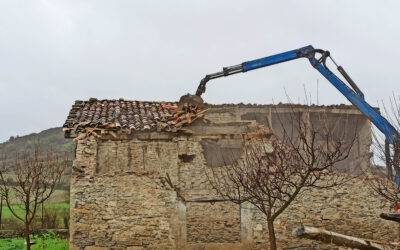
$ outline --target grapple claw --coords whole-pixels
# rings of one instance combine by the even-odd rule
[[[183,110],[185,106],[189,105],[196,106],[196,107],[201,108],[206,107],[202,98],[196,95],[192,95],[188,93],[180,98],[178,105],[178,111],[179,111]]]

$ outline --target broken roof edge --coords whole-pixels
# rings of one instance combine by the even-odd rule
[[[142,101],[118,99],[107,99],[99,100],[95,98],[91,98],[87,101],[76,100],[72,107],[66,120],[63,126],[64,136],[68,138],[72,137],[71,134],[77,134],[77,132],[84,132],[86,128],[93,129],[120,129],[129,130],[129,133],[137,131],[145,132],[148,131],[156,131],[175,132],[186,124],[190,123],[202,115],[204,111],[196,107],[189,105],[185,105],[184,109],[180,111],[177,110],[178,106],[178,102],[159,101]]]
[[[280,102],[276,104],[272,103],[267,104],[251,103],[245,103],[241,102],[239,103],[224,103],[220,104],[204,103],[205,106],[210,107],[230,107],[234,106],[243,107],[281,107],[279,106],[288,107],[308,107],[325,108],[350,109],[359,109],[351,104],[329,104],[325,105],[313,104],[289,103],[291,102],[286,103]],[[163,101],[165,100],[157,101],[147,101],[133,100],[121,98],[117,99],[99,99],[91,97],[88,101],[78,100],[75,101],[75,105],[78,105],[82,103],[89,102],[102,102],[106,101],[110,102],[123,101],[129,102],[152,103],[169,103],[178,105],[179,101]],[[379,110],[377,107],[373,107],[374,109]]]
[[[131,132],[144,132],[148,131],[167,132],[176,132],[196,119],[203,116],[205,112],[213,109],[238,107],[239,108],[300,108],[323,109],[333,110],[338,113],[341,110],[352,110],[359,112],[355,106],[342,104],[336,105],[309,105],[289,103],[267,104],[246,104],[242,103],[234,104],[211,104],[205,103],[205,107],[200,108],[186,103],[183,110],[178,111],[178,102],[174,101],[143,101],[119,99],[102,99],[90,98],[88,101],[76,100],[70,111],[68,116],[63,126],[64,136],[67,138],[72,138],[71,134],[76,134],[80,132],[87,132],[86,128],[91,129],[128,130]]]
[[[284,103],[280,102],[276,104],[261,104],[253,103],[255,104],[249,103],[233,103],[213,104],[206,103],[204,104],[208,107],[235,107],[233,106],[242,107],[258,107],[262,108],[267,107],[287,107],[304,108],[311,107],[309,108],[314,108],[343,109],[358,109],[358,108],[351,104],[341,104],[321,105],[314,104],[306,105],[308,104],[290,103]]]
[[[204,104],[211,107],[236,106],[260,107],[279,106],[285,106],[308,107],[314,107],[337,108],[353,108],[357,109],[354,105],[350,104],[330,104],[326,105],[312,104],[305,104],[290,102],[285,103],[281,102],[275,104],[275,103],[260,104],[258,103],[245,103],[241,102],[239,103],[223,103],[219,104],[205,103]],[[121,98],[117,99],[99,99],[92,97],[88,99],[90,100],[85,101],[81,100],[75,100],[75,104],[80,104],[86,102],[100,102],[107,101],[111,102],[122,101],[130,102],[151,103],[171,103],[178,104],[178,101],[167,101],[163,100],[157,101],[152,101],[134,100]]]

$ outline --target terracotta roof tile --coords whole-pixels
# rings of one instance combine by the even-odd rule
[[[88,101],[76,101],[72,107],[63,128],[75,129],[92,127],[103,128],[124,128],[136,131],[154,130],[175,131],[184,125],[191,122],[196,115],[199,109],[193,106],[184,106],[182,111],[177,112],[178,102],[166,102],[154,101],[148,102],[144,101],[116,100],[99,100],[92,98]]]

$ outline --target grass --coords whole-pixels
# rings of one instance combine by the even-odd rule
[[[68,199],[68,191],[64,190],[55,190],[53,194],[51,196],[44,204],[44,208],[47,209],[53,209],[60,210],[65,209],[69,210],[69,206],[70,206],[68,202],[66,202],[66,199]],[[7,206],[4,200],[3,199],[2,218],[3,219],[13,219],[18,220],[18,219],[14,217],[10,210]],[[20,216],[24,214],[23,210],[22,210],[21,206],[17,205],[12,205],[12,209]],[[36,216],[37,218],[41,218],[41,206],[38,206]],[[16,201],[11,201],[12,203],[11,204],[18,202]]]
[[[69,192],[66,190],[56,189],[50,197],[45,203],[59,203],[66,202],[67,199],[68,201],[69,196]],[[16,198],[11,194],[12,199],[10,201],[11,204],[16,204],[20,202],[21,201]],[[3,204],[5,207],[5,202],[3,199]]]
[[[69,197],[69,192],[65,190],[60,190],[58,189],[54,191],[54,192],[50,197],[45,203],[58,203],[65,202]]]
[[[46,227],[52,229],[63,228],[67,228],[69,225],[69,190],[56,189],[51,196],[44,204],[44,218],[42,221],[42,209],[41,205],[38,206],[35,217],[31,225],[32,228],[39,228]],[[24,228],[23,222],[15,217],[7,206],[5,201],[3,200],[1,223],[1,229],[19,230]],[[24,212],[22,206],[18,205],[19,201],[15,198],[10,201],[12,206],[13,211],[20,217],[24,217]],[[2,249],[0,246],[0,250]]]
[[[24,238],[10,238],[8,239],[0,239],[0,249],[5,250],[15,250],[26,249],[25,244],[24,246],[25,240]],[[68,240],[64,239],[49,239],[45,241],[45,244],[44,249],[59,250],[68,250],[69,248],[69,244]],[[38,243],[37,245],[30,246],[32,250],[39,250],[42,248],[41,247]],[[39,243],[41,242],[36,242]]]
[[[0,249],[11,250],[16,250],[23,249],[25,248],[24,244],[25,240],[23,239],[18,238],[18,239],[13,238],[9,238],[7,239],[0,239]]]
[[[56,203],[45,203],[44,208],[57,209],[69,209],[69,203],[63,202],[58,202]],[[15,218],[7,206],[3,206],[2,213],[2,218],[5,219]],[[13,205],[12,208],[17,214],[18,215],[22,216],[24,213],[20,206],[18,205]],[[42,216],[41,215],[41,207],[38,207],[37,216],[38,217]]]
[[[42,210],[40,206],[37,209],[36,215],[34,220],[31,225],[32,228],[42,228],[42,222],[44,222],[44,227],[51,229],[63,228],[67,228],[69,224],[69,203],[63,202],[56,203],[44,203],[44,220],[41,219],[42,215]],[[3,206],[2,214],[2,218],[1,229],[8,229],[15,230],[24,228],[23,222],[15,217],[7,206]],[[13,205],[12,208],[15,212],[19,216],[23,217],[24,212],[20,205]]]

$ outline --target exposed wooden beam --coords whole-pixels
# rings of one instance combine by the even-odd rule
[[[113,136],[113,138],[117,138],[118,137],[116,133],[110,130],[111,131],[108,131],[109,134]]]
[[[400,213],[382,213],[381,212],[380,217],[386,220],[389,220],[394,221],[400,223]]]
[[[85,133],[81,133],[81,134],[72,140],[75,142],[76,142],[86,137],[86,134]]]
[[[187,199],[184,201],[189,202],[195,202],[199,203],[204,202],[202,203],[207,203],[222,202],[229,201],[228,199],[218,198],[206,197],[202,197],[204,198],[191,199]]]
[[[301,225],[292,230],[292,234],[297,237],[316,240],[326,243],[341,246],[360,249],[367,250],[388,250],[393,249],[400,246],[400,244],[381,241],[371,240],[354,237],[341,234],[333,232],[318,228]]]

